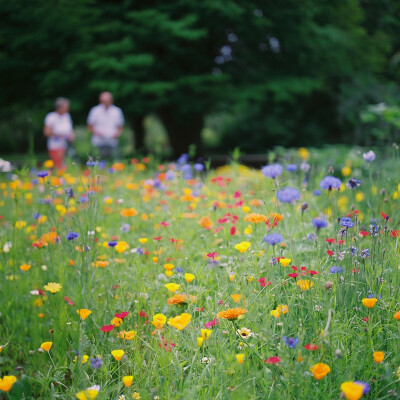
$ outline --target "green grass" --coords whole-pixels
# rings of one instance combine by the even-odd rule
[[[0,376],[13,375],[18,378],[11,391],[2,395],[10,399],[72,399],[79,392],[94,385],[100,386],[97,399],[131,398],[136,392],[144,399],[314,399],[339,399],[343,382],[357,380],[369,382],[371,389],[368,399],[394,398],[393,393],[400,390],[398,381],[400,322],[393,318],[399,306],[400,271],[398,239],[392,231],[399,229],[399,159],[390,149],[370,165],[362,160],[362,149],[332,148],[328,150],[311,150],[310,171],[284,172],[275,181],[237,164],[193,176],[194,180],[187,180],[175,168],[172,180],[153,181],[160,167],[150,160],[149,164],[126,165],[124,170],[111,172],[94,167],[88,171],[71,165],[60,180],[55,171],[44,181],[26,169],[17,171],[13,182],[6,176],[1,177],[0,219],[0,345],[6,345],[0,354]],[[231,321],[220,318],[210,337],[199,348],[197,341],[205,324],[227,307],[247,309],[242,319]],[[353,176],[362,181],[360,188],[312,194],[324,176],[333,174],[345,182]],[[191,314],[191,322],[181,331],[167,324],[158,332],[150,321],[158,312],[169,318],[185,313]],[[195,302],[179,306],[166,304],[171,295],[165,286],[169,281],[180,284],[179,293],[197,297]],[[287,186],[299,188],[301,196],[297,203],[276,202],[276,191]],[[251,213],[261,214],[272,220],[271,213],[278,213],[284,217],[272,228],[263,223],[255,224],[244,219]],[[302,162],[297,152],[277,149],[274,156],[284,165]],[[121,311],[130,311],[122,324],[106,334],[99,329]],[[317,382],[309,368],[320,362],[329,365],[331,372]],[[351,213],[354,224],[341,238],[337,218]],[[61,240],[39,248],[34,246],[42,236],[54,230]],[[30,294],[34,290],[42,290],[49,281],[62,284],[60,293]],[[284,244],[271,246],[262,240],[270,232],[283,234]],[[292,266],[305,267],[319,274],[292,278]],[[316,232],[311,222],[316,216],[328,218],[328,227]],[[121,253],[103,244],[113,240],[126,242],[129,248]],[[369,295],[382,296],[373,308],[367,309],[361,301]],[[361,237],[360,231],[369,231],[374,220],[380,233],[375,237]],[[276,318],[270,314],[279,305],[287,305],[290,311]],[[123,330],[136,332],[135,338],[127,342],[116,335]],[[255,334],[244,340],[235,332],[244,326]],[[241,254],[234,246],[244,240],[252,244],[247,251]],[[299,342],[293,350],[285,344],[284,336],[298,338]],[[301,278],[313,283],[309,290],[302,291],[296,283]],[[384,361],[378,365],[373,359],[373,351],[384,351]],[[121,361],[116,361],[110,353],[121,348],[126,352]],[[84,308],[93,311],[86,320],[80,319],[77,310]],[[103,366],[98,369],[91,368],[91,359],[102,357]],[[123,387],[122,376],[134,376],[132,387]],[[120,211],[135,207],[138,215],[123,217]],[[174,265],[173,276],[166,277],[164,266],[167,262]],[[49,353],[38,350],[44,341],[53,342]],[[207,216],[213,225],[206,230],[198,221]],[[276,257],[290,258],[291,262],[286,268],[276,261]],[[343,267],[343,273],[333,275],[329,269],[334,265]],[[66,239],[68,232],[77,232],[80,236],[71,242]],[[184,273],[192,273],[196,277],[191,283],[185,282]],[[271,365],[264,361],[277,355],[281,362]],[[105,268],[95,267],[97,259],[110,262]],[[344,177],[341,170],[347,164],[352,175]],[[327,238],[346,240],[343,244],[325,242]],[[47,217],[41,224],[34,217],[35,212]],[[361,249],[369,249],[369,258],[360,258]],[[318,350],[310,351],[303,347],[310,343],[317,345]],[[206,254],[212,252],[220,253],[215,262]],[[237,363],[237,354],[245,354],[244,364]],[[233,294],[243,295],[237,304],[231,299]],[[72,200],[65,192],[71,187],[75,196]],[[265,278],[270,285],[260,286],[259,278]],[[22,264],[32,265],[28,271],[20,270]],[[309,208],[302,213],[300,205],[306,202]],[[339,259],[327,254],[328,249],[334,251]],[[90,356],[85,364],[80,363],[84,355]],[[390,215],[387,222],[381,212]],[[75,304],[70,306],[64,296]]]

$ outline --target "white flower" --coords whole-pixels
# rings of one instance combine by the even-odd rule
[[[37,290],[33,290],[29,292],[31,293],[29,294],[34,295],[39,295],[39,291]]]
[[[366,153],[363,153],[363,159],[367,162],[373,162],[375,160],[376,156],[374,152],[374,151],[371,150]]]

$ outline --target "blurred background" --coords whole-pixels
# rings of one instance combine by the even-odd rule
[[[400,1],[396,0],[232,0],[127,0],[123,1],[77,0],[0,0],[0,154],[46,154],[46,143],[42,133],[44,116],[52,110],[55,97],[63,96],[71,99],[71,114],[77,135],[76,148],[82,159],[90,153],[89,135],[85,125],[88,110],[98,103],[99,92],[107,90],[114,94],[115,104],[122,108],[127,122],[121,145],[124,156],[152,153],[164,158],[177,157],[192,145],[201,155],[226,154],[238,148],[246,154],[263,153],[273,147],[321,146],[334,143],[375,146],[392,144],[400,139]]]

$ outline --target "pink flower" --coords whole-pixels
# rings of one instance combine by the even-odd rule
[[[264,359],[264,363],[267,363],[272,365],[273,364],[279,363],[280,362],[280,358],[276,356],[275,357],[271,357],[265,360]]]
[[[109,332],[113,330],[114,329],[114,325],[105,325],[101,327],[100,330],[104,332]]]
[[[120,312],[122,313],[117,313],[116,312],[115,317],[123,319],[130,313],[128,312]]]
[[[66,296],[65,295],[64,299],[69,305],[73,306],[75,304]]]
[[[205,326],[208,329],[215,326],[219,324],[219,323],[218,319],[213,319],[213,320],[206,323]]]

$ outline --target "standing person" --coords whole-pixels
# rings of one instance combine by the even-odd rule
[[[113,104],[113,95],[109,92],[101,92],[99,99],[100,104],[93,107],[90,111],[87,119],[88,129],[92,135],[91,140],[92,145],[98,149],[101,158],[110,156],[111,154],[114,158],[118,158],[118,153],[119,137],[121,136],[124,126],[124,117],[121,109]]]
[[[72,121],[69,112],[70,103],[68,99],[60,97],[55,100],[55,111],[46,115],[44,122],[44,134],[47,138],[47,144],[49,155],[53,162],[56,168],[61,169],[65,167],[64,162],[65,155],[69,142],[73,141],[75,137],[74,135]]]

